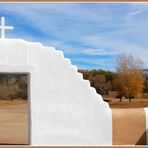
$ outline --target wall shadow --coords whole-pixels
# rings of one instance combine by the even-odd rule
[[[138,141],[137,141],[135,145],[146,145],[147,144],[146,141],[146,132],[148,131],[145,131]]]

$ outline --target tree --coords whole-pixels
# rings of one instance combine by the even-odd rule
[[[114,80],[116,88],[120,97],[122,98],[122,96],[129,98],[129,102],[131,102],[131,99],[137,96],[140,96],[142,91],[143,91],[144,85],[144,76],[142,72],[142,65],[143,65],[141,60],[139,59],[134,58],[132,55],[128,55],[122,54],[123,55],[119,55],[117,59],[117,70],[115,80]]]
[[[26,99],[28,98],[27,94],[28,96],[28,84],[27,75],[25,74],[9,73],[4,73],[0,74],[0,99],[12,99],[10,100],[17,99]]]
[[[114,75],[114,73],[109,71],[99,70],[79,70],[79,73],[80,71],[83,75],[83,78],[90,81],[91,86],[95,88],[97,92],[98,93],[102,95],[108,94],[108,91],[112,90],[112,82]]]
[[[144,92],[148,92],[148,69],[144,69],[143,71],[145,76],[145,85]]]

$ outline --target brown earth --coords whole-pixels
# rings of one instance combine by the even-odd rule
[[[144,108],[148,106],[148,99],[140,98],[142,99],[132,99],[132,101],[130,103],[128,99],[123,99],[121,103],[120,100],[116,98],[107,98],[107,100],[111,100],[109,102],[109,106],[111,107],[112,111],[113,132],[113,144],[116,145],[145,145],[146,143],[146,120]]]
[[[28,144],[28,105],[26,102],[20,101],[0,101],[0,144]]]
[[[112,108],[112,113],[113,131],[113,145],[146,145],[146,120],[145,113],[143,108],[129,108],[131,109],[125,108],[114,108],[113,110]]]

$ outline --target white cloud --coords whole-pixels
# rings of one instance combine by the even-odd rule
[[[127,15],[133,16],[139,14],[140,14],[144,11],[140,10],[136,10],[136,11],[129,12],[129,14]]]
[[[84,54],[92,56],[97,55],[101,55],[99,56],[104,55],[116,55],[119,53],[116,51],[109,50],[97,48],[80,48],[82,49],[77,48],[73,49],[75,48],[71,45],[69,45],[65,43],[62,41],[56,41],[52,40],[45,43],[45,45],[49,46],[53,46],[57,49],[62,50],[65,52],[63,53],[70,54]]]
[[[76,54],[80,53],[76,50],[74,50],[74,47],[69,45],[62,41],[56,40],[51,40],[47,41],[43,44],[46,46],[53,46],[54,47],[58,50],[62,50],[64,53],[69,54]]]
[[[83,4],[75,3],[5,3],[1,3],[0,6],[0,10],[4,12],[13,13],[14,13],[19,16],[22,16],[24,19],[25,20],[29,21],[30,25],[38,28],[48,34],[50,34],[50,32],[47,32],[47,28],[50,28],[52,23],[58,25],[57,23],[64,20],[65,19],[70,22],[70,21],[74,21],[78,23],[80,22],[87,23],[101,23],[102,21],[106,21],[110,19],[110,17],[105,17],[101,14],[104,14],[104,10],[100,9],[97,10],[97,11],[83,6]]]
[[[127,39],[127,41],[123,41],[119,39],[118,39],[103,37],[89,36],[84,39],[85,44],[87,44],[94,47],[99,48],[99,47],[104,48],[108,48],[109,50],[107,51],[110,51],[114,53],[118,53],[120,54],[124,53],[131,54],[136,57],[138,57],[146,64],[148,63],[148,59],[147,57],[148,53],[148,49],[147,47],[143,47],[140,43],[140,45],[134,42],[135,43],[130,42],[129,40],[129,43]]]
[[[91,55],[115,55],[119,53],[117,52],[103,49],[97,49],[93,48],[95,49],[91,48],[89,48],[87,49],[81,50],[81,53]]]

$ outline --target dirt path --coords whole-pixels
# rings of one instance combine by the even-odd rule
[[[146,143],[146,120],[145,113],[143,108],[139,108],[123,109],[119,109],[115,108],[117,109],[112,109],[113,128],[113,144],[116,145],[145,145]]]
[[[18,104],[20,105],[5,106],[1,106],[0,109],[0,144],[27,144],[28,142],[28,105],[26,104]]]

